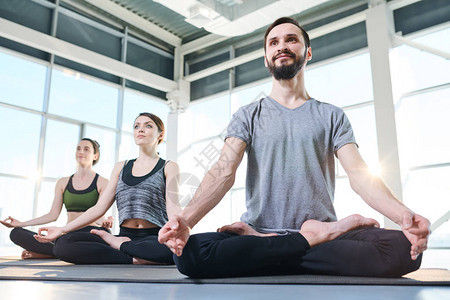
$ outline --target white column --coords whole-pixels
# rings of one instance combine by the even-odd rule
[[[381,177],[399,200],[402,201],[402,188],[399,159],[396,128],[394,102],[390,70],[389,53],[391,46],[391,36],[394,32],[394,25],[393,14],[384,1],[376,0],[371,2],[371,6],[367,11],[366,25],[368,42],[371,60],[374,102],[378,147],[379,161],[382,172]],[[385,217],[385,227],[390,228],[399,228],[396,224]]]
[[[170,108],[170,112],[168,116],[168,121],[167,128],[168,134],[167,133],[166,147],[167,159],[176,162],[178,157],[178,128],[179,114],[184,112],[184,110],[188,105],[190,101],[190,83],[182,79],[178,80],[178,89],[167,93],[168,104]]]
[[[179,116],[178,112],[174,111],[176,112],[170,112],[167,119],[167,128],[168,134],[167,132],[166,147],[166,159],[169,160],[176,162],[177,161],[178,143],[178,120]]]

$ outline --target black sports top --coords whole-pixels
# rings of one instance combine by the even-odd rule
[[[63,202],[68,212],[84,212],[97,203],[99,196],[97,188],[97,183],[99,175],[97,173],[91,184],[87,189],[83,190],[75,190],[73,186],[72,181],[73,175],[71,176],[65,189],[63,195]]]

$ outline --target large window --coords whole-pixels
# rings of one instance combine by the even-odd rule
[[[65,69],[61,71],[54,69],[52,79],[52,86],[50,96],[49,112],[53,114],[59,115],[73,119],[114,128],[116,125],[118,89],[86,78],[80,75],[80,73]]]
[[[0,165],[0,173],[7,173],[22,176],[35,176],[37,167],[39,139],[41,120],[40,116],[25,112],[7,108],[0,107],[0,126],[2,134],[2,146],[1,155],[3,159]]]
[[[313,68],[306,71],[305,78],[306,86],[309,94],[313,97],[320,101],[327,102],[342,107],[373,100],[370,60],[369,53],[364,53],[356,56],[317,67],[311,66]],[[314,55],[314,48],[312,54]]]
[[[49,212],[52,206],[55,194],[55,185],[56,181],[43,181],[40,186],[36,210],[36,216],[41,216]],[[61,213],[56,221],[51,223],[51,226],[64,226],[67,222],[67,213],[63,206]],[[37,230],[41,226],[33,226],[33,230]]]
[[[448,88],[404,98],[401,101],[401,105],[397,111],[398,136],[401,161],[404,170],[414,167],[446,163],[450,163],[450,140],[447,131],[450,127],[450,120],[448,116],[450,111],[450,87]]]
[[[2,216],[2,220],[10,216],[20,220],[20,221],[24,221],[32,217],[32,209],[23,209],[24,203],[30,203],[33,198],[34,188],[34,184],[33,180],[12,178],[8,178],[2,177],[0,181],[0,189],[2,192],[2,197],[0,197],[0,212]]]
[[[56,178],[70,175],[76,171],[75,152],[79,137],[79,133],[80,127],[76,125],[65,123],[60,121],[48,120],[47,126],[45,147],[44,152],[44,156],[43,177],[49,177]]]
[[[109,178],[113,167],[116,162],[117,150],[124,159],[136,158],[139,153],[132,136],[132,124],[138,113],[146,111],[159,115],[167,127],[168,106],[161,100],[157,100],[147,95],[125,89],[123,103],[124,111],[118,111],[120,100],[120,87],[72,70],[53,68],[51,79],[47,74],[47,67],[30,61],[26,58],[19,58],[0,51],[0,83],[3,93],[0,102],[0,121],[1,135],[4,141],[0,154],[4,158],[0,166],[0,188],[2,195],[0,202],[0,218],[4,219],[9,215],[23,221],[46,214],[50,209],[53,203],[56,181],[63,176],[69,176],[76,171],[75,151],[79,138],[86,137],[97,140],[100,145],[101,158],[98,164],[94,166],[94,170],[104,177]],[[6,229],[0,233],[0,246],[12,246]],[[54,225],[64,225],[67,220],[67,214],[64,208]],[[161,156],[165,157],[166,147],[164,142],[158,149]],[[46,95],[49,95],[48,112],[44,110],[46,106]],[[116,124],[120,117],[124,120],[121,124]],[[122,141],[116,150],[118,137]],[[41,226],[33,226],[34,231]]]
[[[450,202],[446,200],[449,193],[448,179],[450,175],[450,140],[447,133],[450,123],[448,116],[450,112],[450,76],[449,72],[450,64],[445,58],[407,46],[400,46],[392,52],[397,61],[393,68],[395,82],[394,89],[400,98],[396,103],[396,119],[402,176],[404,199],[405,204],[415,211],[425,216],[433,223],[450,210]],[[419,37],[413,41],[441,50],[448,51],[450,44],[450,29],[449,28]],[[430,237],[429,247],[450,247],[450,224],[447,222],[435,230]]]
[[[450,62],[444,58],[406,45],[404,45],[391,50],[392,66],[392,78],[394,91],[398,98],[404,93],[415,91],[431,87],[450,83],[450,75],[449,71]],[[450,47],[450,28],[436,32],[413,39],[413,41],[442,51],[449,51]]]
[[[160,100],[153,100],[147,96],[145,96],[142,94],[128,90],[125,90],[124,96],[123,115],[122,130],[132,133],[133,129],[134,121],[139,114],[143,112],[148,112],[153,114],[157,116],[162,120],[166,127],[166,132],[167,130],[167,118],[169,111],[169,107],[164,103],[160,102]]]
[[[37,110],[42,110],[43,106],[44,86],[47,68],[45,66],[29,61],[1,52],[0,53],[0,88],[1,92],[0,101],[11,104]]]
[[[97,127],[91,126],[86,126],[85,129],[84,136],[95,140],[99,143],[100,147],[100,159],[98,163],[94,167],[97,173],[98,173],[104,177],[109,179],[110,175],[115,163],[115,155],[116,151],[115,147],[116,139],[116,132],[112,130],[102,129]]]

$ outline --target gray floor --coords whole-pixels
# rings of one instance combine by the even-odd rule
[[[380,299],[411,300],[450,300],[450,287],[432,286],[403,286],[325,285],[274,285],[252,284],[163,284],[137,283],[79,282],[36,281],[14,280],[0,280],[0,299],[38,299],[62,299],[66,300],[77,299],[103,299],[107,300],[126,299],[255,299],[259,300],[266,299],[354,299],[363,300]],[[422,267],[433,268],[450,268],[448,250],[446,251],[427,251]]]
[[[299,299],[364,299],[368,300],[375,299],[441,300],[450,299],[450,287],[445,287],[361,286],[300,285],[218,285],[212,284],[204,285],[182,284],[150,284],[128,283],[101,283],[33,281],[0,281],[1,299],[51,299],[78,300],[83,298],[112,300],[119,299],[209,299]]]

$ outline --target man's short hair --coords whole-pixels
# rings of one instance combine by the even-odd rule
[[[281,24],[288,23],[292,24],[296,26],[301,30],[302,36],[303,36],[306,48],[310,48],[310,39],[308,34],[307,33],[299,24],[295,19],[288,17],[281,17],[273,22],[267,29],[265,33],[264,40],[264,51],[266,51],[266,47],[267,37],[271,30],[275,27]]]

